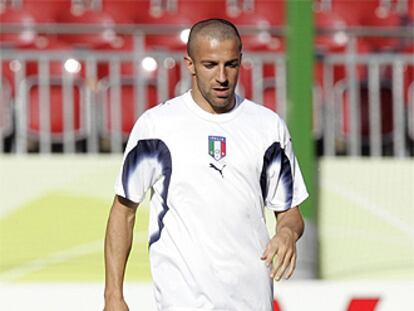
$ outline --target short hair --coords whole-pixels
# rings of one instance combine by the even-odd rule
[[[236,26],[232,23],[224,19],[216,18],[212,18],[210,19],[202,20],[193,25],[190,32],[187,44],[187,52],[190,57],[192,56],[193,47],[193,43],[198,35],[206,35],[212,38],[215,38],[219,40],[224,40],[236,38],[238,42],[239,48],[240,53],[242,49],[242,43],[240,34]]]

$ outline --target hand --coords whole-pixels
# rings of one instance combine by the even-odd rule
[[[286,280],[291,277],[295,269],[296,265],[296,260],[297,256],[296,251],[296,241],[294,233],[290,230],[286,228],[277,233],[270,241],[267,246],[261,258],[269,267],[273,263],[272,271],[270,277],[275,278],[278,282],[284,275]]]
[[[127,305],[123,299],[106,299],[105,302],[104,310],[102,311],[129,311],[129,309]]]

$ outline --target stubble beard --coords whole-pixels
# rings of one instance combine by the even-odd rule
[[[213,91],[211,90],[208,92],[203,92],[200,88],[200,92],[203,97],[213,110],[217,113],[224,113],[230,111],[234,107],[235,103],[235,92],[233,88],[228,98],[218,98],[213,95]]]

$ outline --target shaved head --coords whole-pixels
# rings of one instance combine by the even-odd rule
[[[236,39],[239,47],[239,51],[241,52],[242,46],[240,35],[235,25],[228,21],[223,19],[208,19],[199,22],[193,25],[191,29],[187,45],[187,52],[190,57],[193,57],[194,48],[197,42],[200,37],[208,38],[209,40],[214,39],[221,41]]]

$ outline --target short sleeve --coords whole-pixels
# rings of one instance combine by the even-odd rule
[[[265,152],[263,160],[263,165],[261,179],[261,184],[263,199],[266,207],[276,211],[283,211],[299,205],[309,196],[300,169],[299,165],[293,150],[291,138],[285,123],[281,120],[278,129],[279,139],[269,146]]]
[[[151,125],[148,117],[145,113],[135,124],[132,130],[124,153],[122,166],[115,184],[115,193],[120,196],[137,203],[142,202],[148,189],[153,186],[156,181],[161,177],[163,169],[159,162],[159,150],[163,148],[163,143],[153,137],[150,133]]]

